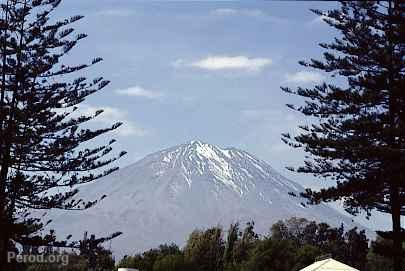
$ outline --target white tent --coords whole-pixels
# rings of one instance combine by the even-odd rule
[[[302,269],[299,271],[359,271],[359,270],[339,262],[333,259],[329,258],[324,260],[318,261],[309,266]]]

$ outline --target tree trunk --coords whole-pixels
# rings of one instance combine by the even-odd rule
[[[0,271],[8,271],[8,266],[7,256],[8,250],[9,236],[8,231],[9,233],[8,217],[6,209],[7,203],[6,199],[5,182],[6,184],[7,171],[4,164],[0,166],[1,167],[0,174],[0,183],[1,181],[0,190]]]
[[[2,222],[2,227],[0,235],[0,270],[3,271],[9,271],[10,269],[10,265],[8,261],[8,246],[9,240],[7,232],[7,225],[5,225],[4,226]],[[3,216],[1,219],[3,220]]]
[[[1,48],[2,58],[1,81],[1,85],[0,104],[1,108],[0,123],[0,270],[8,271],[7,256],[8,245],[7,228],[6,199],[5,191],[6,181],[7,174],[4,162],[5,140],[4,132],[4,128],[6,120],[3,110],[4,102],[6,91],[5,87],[6,85],[6,72],[4,68],[6,65],[6,42],[4,42]],[[7,24],[8,22],[9,5],[9,1],[7,1],[4,10],[4,23]],[[3,36],[5,37],[7,33],[7,26],[3,31]]]
[[[398,203],[399,196],[397,190],[393,195],[394,199],[393,201],[392,212],[393,234],[393,241],[394,263],[394,271],[402,271],[402,241],[403,243],[401,232],[401,221],[400,206]]]
[[[402,245],[401,212],[400,186],[401,176],[401,156],[399,151],[399,155],[392,160],[392,165],[399,165],[394,167],[394,175],[393,183],[391,187],[391,213],[393,228],[393,251],[394,271],[402,271]],[[397,128],[395,119],[400,111],[400,105],[398,105],[398,100],[397,91],[394,87],[394,75],[396,72],[394,69],[394,58],[393,29],[392,30],[393,24],[392,19],[396,4],[395,1],[390,0],[388,3],[388,15],[390,23],[388,34],[388,46],[390,53],[390,64],[388,67],[388,83],[387,85],[390,90],[389,106],[390,124],[391,131]],[[395,134],[391,135],[390,143],[391,147],[396,149],[401,147],[396,145]]]

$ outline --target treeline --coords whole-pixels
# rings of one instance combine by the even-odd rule
[[[57,250],[59,249],[48,252],[42,252],[39,254],[43,254],[45,259],[55,258],[59,258],[58,260],[50,262],[24,263],[19,263],[14,265],[12,270],[21,271],[87,271],[91,270],[88,257],[87,257],[76,250]],[[115,267],[115,260],[110,250],[103,249],[99,250],[95,258],[95,271],[112,271]],[[31,252],[26,255],[35,255],[35,253]]]
[[[247,223],[243,228],[237,223],[232,225],[225,231],[220,227],[215,227],[204,230],[196,230],[191,233],[184,248],[180,248],[174,244],[165,244],[140,254],[125,257],[118,263],[116,270],[120,267],[135,268],[141,271],[278,271],[290,271],[299,270],[313,263],[317,257],[328,254],[335,259],[361,270],[370,271],[392,270],[392,260],[380,256],[376,253],[379,249],[389,246],[386,241],[379,238],[375,241],[370,243],[364,231],[356,228],[346,230],[343,225],[337,229],[325,223],[318,223],[299,218],[292,218],[285,221],[279,221],[272,226],[269,234],[265,236],[258,235],[255,231],[253,222]]]

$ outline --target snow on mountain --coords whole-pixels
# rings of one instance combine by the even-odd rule
[[[282,176],[265,162],[244,151],[233,148],[223,148],[197,141],[188,143],[151,154],[134,164],[124,168],[100,180],[81,187],[79,197],[88,200],[96,199],[105,194],[108,197],[89,210],[78,212],[61,212],[52,214],[54,221],[52,225],[61,234],[73,233],[79,239],[85,230],[100,236],[120,230],[125,234],[112,241],[112,248],[117,255],[131,254],[155,247],[162,243],[171,242],[183,245],[191,231],[197,228],[204,228],[221,224],[226,230],[230,223],[239,221],[243,224],[254,219],[258,233],[267,234],[271,225],[277,221],[295,216],[329,223],[336,226],[342,223],[350,227],[354,226],[352,220],[326,205],[306,206],[302,198],[291,196],[289,192],[297,194],[304,190],[300,185]]]

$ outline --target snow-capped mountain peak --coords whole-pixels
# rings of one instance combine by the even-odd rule
[[[275,186],[284,191],[289,190],[298,191],[296,185],[283,177],[276,172],[267,164],[263,161],[246,152],[233,148],[222,148],[197,140],[150,155],[148,158],[153,161],[154,166],[160,168],[160,174],[164,174],[168,170],[177,169],[182,178],[177,179],[177,181],[184,180],[190,188],[195,177],[205,177],[216,184],[216,190],[218,191],[222,188],[230,188],[241,196],[245,194],[259,183],[268,182],[273,182]]]
[[[182,245],[191,231],[197,228],[219,225],[226,227],[237,220],[242,223],[254,220],[258,233],[266,233],[271,225],[278,220],[293,217],[304,217],[308,219],[327,222],[333,225],[339,225],[343,222],[348,225],[352,224],[351,220],[326,205],[310,207],[303,204],[303,199],[291,196],[288,192],[294,192],[297,196],[304,188],[276,172],[269,164],[249,153],[235,148],[223,148],[200,141],[193,141],[148,155],[139,161],[97,181],[81,187],[79,197],[85,200],[94,200],[105,194],[107,198],[92,208],[81,213],[53,215],[55,223],[62,234],[66,225],[66,233],[77,233],[79,238],[85,229],[100,236],[115,231],[124,231],[124,237],[116,241],[115,247],[120,255],[137,252],[151,248],[163,243],[175,242]]]

